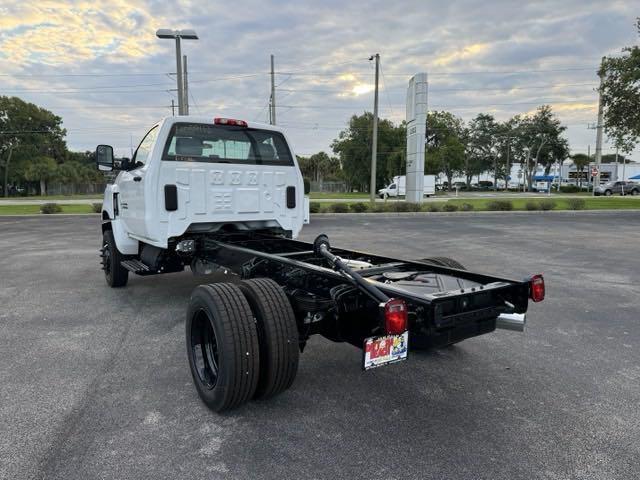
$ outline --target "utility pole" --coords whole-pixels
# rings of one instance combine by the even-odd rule
[[[590,144],[589,143],[588,148],[588,152],[587,154],[589,163],[588,166],[589,171],[587,174],[587,178],[591,178],[592,188],[592,189],[594,188],[593,185],[594,184],[593,179],[590,174],[591,166],[590,146]],[[587,191],[588,193],[588,188]]]
[[[184,97],[183,101],[184,107],[184,115],[189,115],[189,105],[188,82],[187,60],[187,56],[183,55],[183,67],[184,71],[183,73],[184,77],[183,84],[183,93]]]
[[[375,85],[374,100],[373,123],[372,146],[371,172],[370,191],[370,201],[375,203],[376,189],[376,174],[377,152],[378,122],[378,99],[379,77],[379,67],[380,55],[377,53],[368,59],[371,60],[375,59]]]
[[[274,60],[274,56],[272,53],[270,58],[271,62],[271,74],[270,72],[271,80],[271,97],[270,106],[271,104],[270,113],[270,125],[276,125],[276,110],[275,87],[275,75]]]
[[[510,174],[510,141],[511,137],[507,135],[507,149],[506,160],[505,181],[505,192],[509,191],[508,190]]]
[[[597,171],[595,186],[600,186],[600,173],[602,150],[602,144],[603,116],[603,112],[602,93],[604,77],[604,73],[602,71],[600,74],[600,79],[598,105],[598,114],[596,130],[596,144],[595,159]]]
[[[14,146],[10,146],[8,152],[8,156],[6,162],[5,160],[4,169],[4,194],[5,198],[9,196],[8,187],[8,179],[9,167],[12,155],[13,147]]]
[[[172,116],[175,116],[175,102],[172,98],[171,103]]]

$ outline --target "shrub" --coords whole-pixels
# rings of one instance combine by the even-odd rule
[[[51,214],[59,213],[63,212],[61,206],[56,203],[46,203],[42,205],[40,209],[42,214]]]
[[[397,201],[395,202],[389,202],[389,207],[391,211],[400,212],[406,212],[411,211],[410,209],[410,205],[406,202],[401,201]]]
[[[534,211],[539,209],[541,207],[540,206],[537,201],[532,200],[528,200],[525,204],[525,209],[529,211]]]
[[[329,210],[334,213],[347,213],[349,210],[349,205],[345,203],[335,203],[330,205]]]
[[[93,203],[92,206],[92,211],[95,213],[102,213],[102,203]]]
[[[350,205],[350,209],[354,212],[359,213],[367,212],[369,209],[369,205],[365,203],[361,202],[360,202]]]
[[[544,211],[548,211],[554,209],[556,205],[556,201],[549,199],[544,199],[539,202],[540,209]]]
[[[321,204],[318,213],[329,213],[331,210],[331,205],[327,204]]]
[[[321,208],[321,204],[318,202],[311,202],[309,207],[310,211],[310,213],[320,213]]]
[[[496,211],[509,211],[513,210],[513,203],[509,200],[494,200],[489,202],[488,202],[486,206],[487,210]]]
[[[409,202],[404,202],[391,202],[388,204],[393,211],[400,212],[419,212],[421,209],[421,204],[417,203]]]
[[[372,206],[371,211],[375,213],[383,213],[391,211],[390,208],[391,204],[381,203],[376,203]]]
[[[561,185],[560,188],[560,192],[563,193],[576,193],[580,191],[579,187],[577,185],[573,185],[569,184],[571,185]]]
[[[445,203],[442,208],[444,212],[453,212],[458,211],[458,205],[450,203]]]
[[[474,210],[474,205],[472,204],[467,203],[463,203],[460,209],[463,211],[470,211]]]
[[[425,206],[427,211],[430,212],[440,212],[441,210],[441,205],[437,203],[433,202],[435,203],[429,203],[429,204]]]
[[[567,202],[568,208],[572,210],[582,210],[586,208],[586,202],[584,199],[580,198],[570,198],[566,200]]]

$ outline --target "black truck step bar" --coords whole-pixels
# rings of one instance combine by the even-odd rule
[[[149,266],[139,260],[133,259],[125,260],[121,261],[121,264],[125,269],[138,275],[148,275],[158,273],[152,270],[151,270]]]

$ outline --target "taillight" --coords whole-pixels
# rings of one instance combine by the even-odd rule
[[[545,296],[545,285],[543,276],[540,274],[531,277],[530,282],[530,298],[535,302],[539,302],[544,300]]]
[[[214,124],[221,125],[229,125],[243,127],[248,127],[247,121],[234,119],[216,117],[214,120]]]
[[[384,307],[385,323],[385,327],[386,333],[392,335],[404,333],[407,329],[407,323],[408,313],[407,306],[404,300],[400,299],[391,299],[386,302]]]

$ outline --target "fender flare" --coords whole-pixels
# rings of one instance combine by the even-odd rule
[[[102,233],[104,234],[105,231],[110,230],[113,232],[115,243],[117,248],[122,254],[129,255],[137,255],[139,252],[139,241],[131,238],[127,235],[121,221],[117,219],[115,220],[102,221]],[[105,212],[103,212],[103,219]]]

